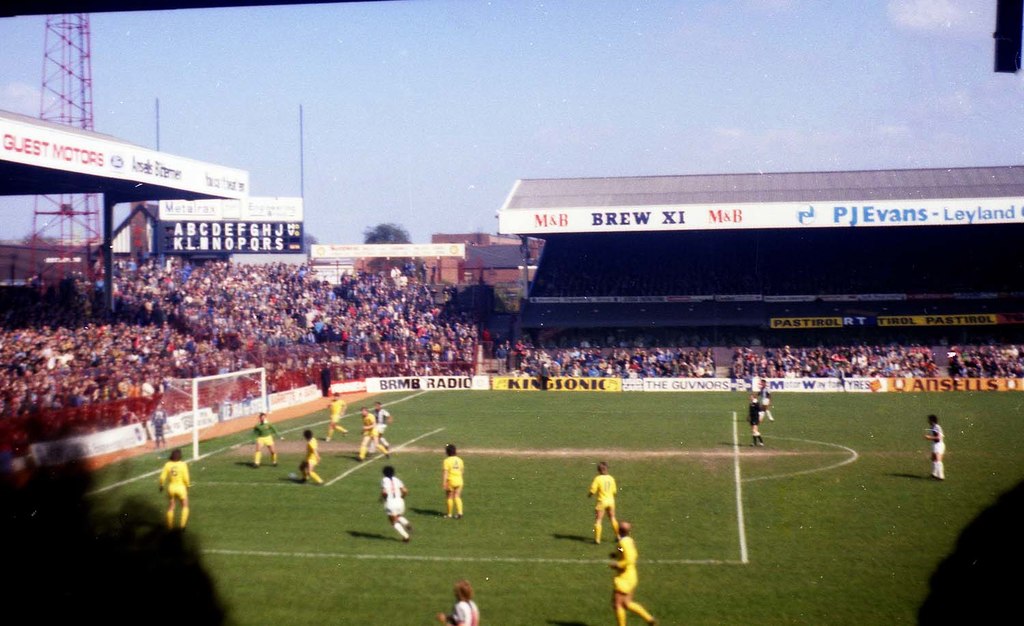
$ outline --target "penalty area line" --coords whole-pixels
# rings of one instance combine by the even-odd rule
[[[358,470],[383,457],[384,455],[378,454],[365,461],[362,461],[357,465],[344,472],[338,476],[324,483],[325,488],[337,482]],[[390,452],[396,452],[422,439],[435,434],[444,430],[444,426],[421,435],[410,440],[393,448]]]
[[[328,552],[321,553],[305,552],[285,552],[215,549],[203,549],[202,553],[229,556],[259,557],[272,558],[317,558],[396,561],[449,562],[509,563],[516,564],[557,564],[580,565],[607,564],[609,559],[588,559],[508,557],[493,556],[487,557],[475,557],[444,555],[399,555],[338,553]],[[707,559],[643,559],[644,564],[673,565],[731,565],[742,564],[738,561]]]
[[[161,473],[162,469],[157,469],[126,479],[98,488],[86,493],[87,496],[93,496],[125,486],[150,477],[157,476]],[[229,451],[235,450],[245,446],[249,446],[253,444],[239,442],[211,450],[195,458],[184,461],[191,465],[198,461]],[[304,430],[312,426],[323,425],[323,421],[319,420],[312,423],[290,428],[283,430],[282,435]],[[389,406],[403,402],[425,394],[424,390],[391,402],[382,403],[382,406]],[[353,412],[342,417],[358,415]],[[167,459],[161,459],[162,463]]]

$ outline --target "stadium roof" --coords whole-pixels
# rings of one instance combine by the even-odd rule
[[[614,215],[611,223],[601,220],[605,210],[641,211],[645,209],[660,210],[679,211],[677,222],[684,210],[741,206],[748,210],[745,225],[729,221],[693,225],[692,219],[685,228],[786,228],[797,225],[795,209],[805,211],[808,203],[849,203],[853,205],[883,201],[905,201],[889,208],[902,211],[926,206],[914,202],[965,199],[954,209],[973,208],[972,200],[1000,198],[1020,201],[1024,196],[1024,166],[778,173],[768,173],[517,180],[499,214],[499,231],[505,233],[580,232],[638,230],[670,230],[683,228],[655,228],[653,218],[639,225],[632,215]],[[829,225],[820,220],[815,226],[848,225],[838,221]],[[811,226],[813,221],[799,220],[799,226]],[[944,208],[938,205],[926,207],[930,210]]]
[[[918,199],[1007,196],[1024,196],[1024,166],[783,173],[724,174],[632,177],[545,179],[525,179],[518,181],[503,210],[567,207],[664,205],[839,200]]]
[[[178,9],[195,9],[221,7],[233,7],[305,4],[324,4],[353,2],[366,0],[7,0],[0,4],[0,17],[20,15],[44,15],[68,13],[88,13],[167,10]]]
[[[104,134],[53,123],[7,111],[0,111],[0,195],[45,195],[101,193],[122,202],[167,199],[241,198],[248,195],[248,172],[197,161],[144,148]]]

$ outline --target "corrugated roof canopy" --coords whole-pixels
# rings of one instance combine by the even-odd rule
[[[770,202],[800,202],[858,200],[966,198],[1024,196],[1024,166],[828,172],[725,174],[596,178],[528,179],[519,180],[502,210],[562,208],[567,207],[605,207]]]

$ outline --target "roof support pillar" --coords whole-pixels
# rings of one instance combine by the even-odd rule
[[[103,309],[113,313],[113,226],[114,218],[113,211],[116,201],[112,194],[103,194],[102,233],[103,231],[102,251],[104,276],[103,293]]]

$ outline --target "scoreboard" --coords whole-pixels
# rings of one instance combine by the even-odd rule
[[[304,252],[303,206],[301,198],[261,198],[252,197],[242,200],[166,201],[160,203],[157,236],[158,249],[162,254],[183,256],[198,255],[260,254],[294,254]]]
[[[274,253],[293,254],[303,252],[303,222],[234,221],[218,222],[188,220],[171,222],[161,221],[159,231],[159,248],[164,254],[177,255],[216,253]]]

